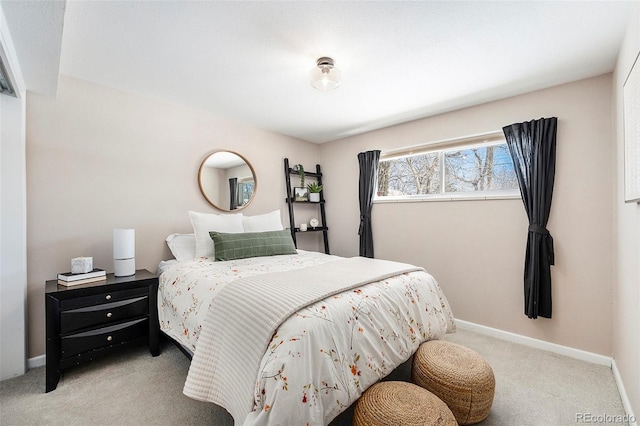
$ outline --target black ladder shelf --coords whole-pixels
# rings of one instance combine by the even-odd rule
[[[290,167],[288,158],[284,158],[284,167],[287,196],[286,200],[288,207],[290,223],[290,229],[294,244],[297,246],[296,234],[300,232],[322,232],[324,241],[324,250],[326,254],[330,254],[329,250],[328,235],[328,228],[326,225],[326,220],[324,190],[320,191],[320,202],[300,201],[295,201],[292,191],[291,180],[291,174],[298,175],[298,171]],[[307,231],[301,231],[295,225],[294,208],[294,204],[319,204],[321,216],[319,226],[315,227],[308,226]],[[322,174],[320,165],[316,165],[316,173],[304,171],[305,177],[316,178],[318,185],[322,185]]]

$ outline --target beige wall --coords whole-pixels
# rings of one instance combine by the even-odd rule
[[[211,167],[202,167],[200,170],[200,183],[202,190],[206,193],[209,200],[217,206],[223,207],[227,207],[228,201],[225,204],[225,198],[228,199],[228,182],[226,182],[226,192],[225,194],[224,181],[224,169],[220,169]]]
[[[57,273],[69,270],[71,257],[94,256],[94,265],[112,272],[112,229],[120,227],[136,228],[136,267],[156,271],[159,260],[171,258],[164,239],[173,232],[192,232],[187,211],[216,212],[200,194],[197,179],[198,168],[206,155],[215,149],[231,149],[242,154],[253,164],[257,177],[256,199],[243,211],[246,215],[264,213],[280,208],[285,225],[289,222],[285,207],[283,158],[288,156],[293,163],[300,162],[310,169],[316,163],[319,149],[316,145],[221,118],[196,110],[113,90],[61,75],[56,99],[30,94],[27,99],[27,174],[28,324],[29,358],[43,354],[45,346],[44,281],[56,278]],[[317,242],[310,238],[300,248],[317,248]]]
[[[635,9],[618,59],[615,75],[615,110],[616,154],[615,159],[616,171],[614,206],[616,226],[615,230],[617,259],[615,271],[617,284],[614,288],[613,307],[613,353],[618,368],[624,381],[625,389],[636,418],[640,415],[640,203],[624,203],[624,142],[623,119],[623,84],[640,51],[640,4]],[[639,67],[640,62],[634,66]]]
[[[553,287],[553,319],[530,320],[523,313],[523,269],[527,222],[522,200],[450,201],[413,203],[375,204],[373,210],[373,226],[376,257],[410,262],[423,266],[436,277],[448,297],[457,318],[539,339],[605,355],[612,355],[611,299],[613,272],[612,151],[612,74],[585,80],[428,118],[325,144],[320,151],[325,173],[324,182],[329,192],[340,187],[339,193],[332,192],[327,206],[331,229],[330,240],[334,254],[350,256],[358,255],[358,152],[373,149],[385,150],[499,130],[505,125],[545,117],[558,116],[557,166],[553,203],[548,227],[555,240],[556,266],[552,267]]]
[[[260,214],[280,207],[284,224],[288,224],[282,168],[284,156],[310,170],[319,162],[323,167],[331,247],[334,254],[353,256],[358,255],[358,152],[371,149],[388,149],[497,130],[507,124],[543,117],[559,116],[557,172],[554,199],[549,227],[556,241],[556,264],[553,268],[554,319],[528,320],[523,313],[522,274],[527,220],[520,200],[466,201],[375,205],[373,221],[376,257],[400,260],[424,266],[441,282],[457,318],[597,353],[616,356],[634,405],[638,406],[638,244],[639,216],[637,206],[619,204],[621,182],[614,180],[613,164],[620,166],[621,137],[618,133],[618,156],[614,158],[611,92],[613,88],[613,75],[606,75],[417,121],[318,146],[214,116],[204,112],[117,91],[61,76],[57,99],[29,95],[27,105],[27,140],[29,357],[44,354],[44,281],[69,268],[69,259],[81,255],[93,256],[95,265],[112,271],[111,232],[116,227],[135,227],[137,232],[136,267],[155,271],[159,260],[171,257],[163,239],[172,232],[191,232],[187,210],[216,212],[199,193],[196,171],[205,155],[215,149],[231,149],[247,156],[257,173],[257,196],[244,214]],[[619,260],[615,267],[621,284],[615,288],[615,314],[611,308],[614,271],[614,205],[616,210]],[[319,236],[308,235],[301,243],[301,248],[314,248]],[[303,205],[297,223],[317,214]]]

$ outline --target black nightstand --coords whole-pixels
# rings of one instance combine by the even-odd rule
[[[46,393],[55,390],[63,370],[114,352],[129,344],[142,339],[148,340],[149,349],[153,357],[159,355],[159,330],[157,306],[158,277],[146,270],[137,270],[134,276],[116,277],[112,274],[108,274],[106,280],[73,286],[59,286],[57,280],[47,281],[45,294],[46,316]]]

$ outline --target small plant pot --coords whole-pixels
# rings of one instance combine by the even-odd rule
[[[319,202],[320,200],[320,193],[309,193],[309,201],[312,202]]]

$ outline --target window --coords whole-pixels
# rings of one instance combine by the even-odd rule
[[[253,194],[254,188],[254,182],[253,177],[248,177],[246,178],[239,179],[237,190],[238,190],[238,197],[239,205],[242,206],[246,205],[251,198]]]
[[[490,135],[432,144],[398,152],[382,154],[378,169],[378,187],[375,201],[390,201],[471,198],[510,198],[519,196],[519,188],[513,164],[503,134],[497,133]]]

